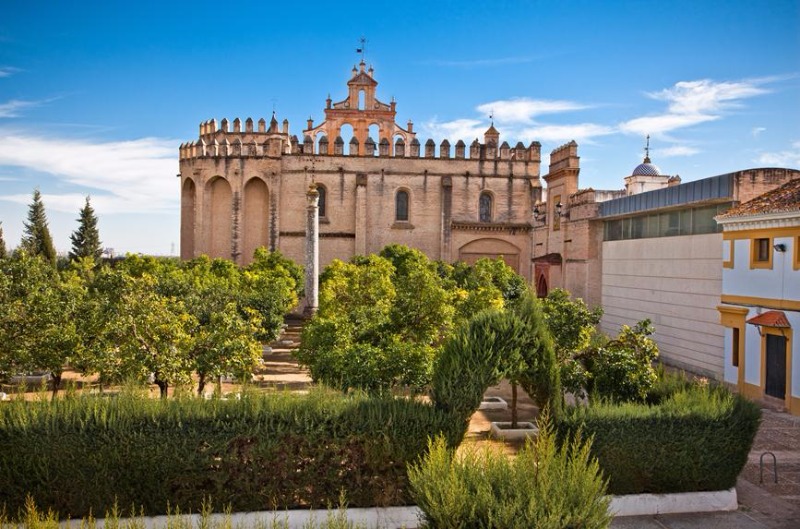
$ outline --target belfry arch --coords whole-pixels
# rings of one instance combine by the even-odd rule
[[[366,69],[366,64],[362,61],[357,68],[353,67],[351,78],[348,82],[348,97],[341,101],[334,103],[330,97],[326,100],[325,119],[322,123],[315,127],[311,118],[307,123],[308,128],[302,132],[315,140],[319,134],[324,134],[330,139],[325,154],[334,154],[334,140],[341,135],[345,145],[350,146],[351,136],[339,133],[344,125],[352,126],[352,136],[358,142],[351,143],[356,152],[349,152],[351,156],[373,155],[367,151],[367,140],[370,135],[370,128],[377,127],[380,137],[371,137],[377,147],[384,138],[391,142],[389,156],[393,155],[393,138],[399,134],[408,146],[415,137],[412,124],[409,120],[407,130],[396,124],[396,105],[394,101],[388,104],[382,102],[376,98],[377,81],[373,77],[373,68]]]

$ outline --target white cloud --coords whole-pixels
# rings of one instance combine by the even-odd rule
[[[42,102],[38,101],[11,100],[5,103],[0,103],[0,118],[11,118],[20,116],[20,111],[26,108],[39,106]]]
[[[624,132],[643,136],[647,134],[663,134],[673,130],[690,126],[705,122],[717,120],[720,116],[706,115],[690,115],[662,114],[664,115],[648,116],[633,119],[621,124],[619,129]]]
[[[708,79],[678,82],[673,87],[647,94],[652,99],[667,102],[667,112],[659,114],[635,118],[620,124],[620,131],[641,135],[648,134],[663,134],[678,129],[720,119],[726,110],[741,106],[741,100],[768,93],[768,89],[760,86],[776,79],[772,78],[762,78],[728,82],[716,82]]]
[[[765,127],[754,127],[751,132],[754,137],[758,137],[759,135],[767,130]]]
[[[796,168],[800,168],[800,141],[794,141],[789,149],[783,151],[773,152],[767,152],[760,154],[756,161],[760,164],[766,166]]]
[[[21,70],[20,69],[12,67],[0,67],[0,78],[11,77],[9,76],[13,75]]]
[[[675,146],[657,149],[652,150],[654,157],[661,158],[687,156],[691,156],[697,154],[702,151],[696,148],[688,146],[677,145]]]
[[[447,122],[440,122],[435,118],[427,122],[423,123],[421,128],[424,133],[436,139],[448,139],[453,145],[460,139],[469,144],[475,138],[483,139],[483,134],[488,129],[488,124],[478,120],[472,119],[459,119]]]
[[[589,106],[574,102],[561,100],[539,100],[521,97],[504,100],[500,100],[479,105],[476,110],[487,115],[492,114],[497,122],[510,123],[532,123],[534,117],[544,114],[557,113],[588,108]]]
[[[739,106],[739,100],[767,93],[770,91],[758,86],[768,81],[768,79],[745,80],[736,82],[715,82],[708,79],[693,81],[683,81],[676,83],[674,87],[657,92],[648,94],[652,98],[668,102],[670,113],[687,115],[702,114],[708,112],[715,112],[733,106]]]
[[[436,118],[422,124],[420,131],[435,138],[446,138],[453,142],[460,139],[468,143],[477,138],[482,142],[489,125],[489,116],[492,115],[494,123],[501,135],[501,141],[508,140],[509,142],[548,141],[560,142],[574,140],[590,143],[593,137],[608,135],[615,132],[614,128],[594,123],[562,124],[545,124],[534,119],[541,115],[560,113],[590,108],[590,105],[564,100],[540,100],[522,97],[483,103],[476,107],[476,111],[484,116],[482,119],[463,118],[440,123]]]
[[[0,129],[0,165],[20,167],[48,173],[68,184],[85,188],[79,192],[49,196],[48,207],[62,211],[76,211],[75,206],[77,198],[90,193],[98,213],[110,214],[121,213],[171,211],[178,206],[178,188],[175,176],[178,170],[177,153],[178,142],[155,138],[146,138],[126,141],[93,143],[89,141],[28,135]],[[7,195],[0,198],[14,202],[23,201],[19,195]],[[24,196],[24,204],[29,202],[30,196]]]

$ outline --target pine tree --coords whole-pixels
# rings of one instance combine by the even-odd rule
[[[7,255],[7,250],[4,239],[3,235],[2,222],[0,222],[0,259],[4,259]]]
[[[56,253],[48,225],[44,204],[43,204],[40,191],[36,189],[33,194],[33,202],[29,205],[28,220],[24,224],[24,231],[20,246],[22,250],[26,251],[29,255],[34,256],[39,255],[55,266],[56,262]]]
[[[79,226],[77,230],[72,233],[70,237],[72,244],[72,248],[69,254],[70,260],[77,260],[84,257],[91,257],[95,262],[99,261],[102,254],[102,249],[97,226],[98,220],[90,203],[90,197],[87,195],[85,205],[80,211],[78,220]]]

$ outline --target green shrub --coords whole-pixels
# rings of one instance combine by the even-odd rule
[[[547,297],[542,299],[542,307],[545,320],[552,336],[559,365],[561,382],[565,390],[579,396],[584,396],[584,388],[586,384],[586,373],[581,363],[575,357],[588,348],[591,342],[597,335],[597,328],[604,311],[599,307],[590,310],[582,298],[572,299],[570,294],[567,290],[556,288],[548,293]]]
[[[563,439],[579,430],[593,437],[592,451],[609,480],[609,489],[612,494],[659,493],[724,490],[734,486],[738,475],[746,462],[760,419],[760,411],[757,405],[739,395],[732,394],[724,388],[694,385],[664,398],[660,404],[651,406],[635,403],[616,404],[600,401],[587,407],[570,408],[560,419],[557,427]]]
[[[624,324],[617,338],[587,352],[582,356],[588,372],[587,384],[590,396],[621,401],[644,401],[657,380],[657,376],[653,363],[658,356],[658,345],[649,337],[654,331],[650,321],[646,319],[637,323],[633,328]]]
[[[29,493],[38,505],[64,516],[78,517],[110,510],[114,504],[141,507],[145,514],[163,514],[168,503],[196,513],[208,497],[216,510],[228,505],[235,511],[335,506],[343,490],[351,506],[400,505],[410,502],[405,465],[423,455],[429,435],[443,435],[455,446],[464,434],[459,421],[429,405],[409,399],[382,399],[318,390],[307,396],[284,394],[243,396],[240,400],[169,399],[164,401],[124,395],[114,398],[78,397],[59,399],[52,403],[15,401],[0,406],[0,508],[14,514],[23,506]]]
[[[441,438],[431,442],[429,452],[420,463],[409,467],[409,477],[414,499],[424,514],[427,527],[436,528],[491,527],[514,528],[563,528],[568,527],[599,528],[608,527],[611,520],[608,510],[610,500],[606,494],[606,484],[595,461],[589,455],[590,442],[583,443],[579,434],[562,446],[557,446],[556,437],[548,422],[544,419],[540,424],[540,433],[535,442],[529,441],[514,459],[494,451],[463,449],[457,455]]]

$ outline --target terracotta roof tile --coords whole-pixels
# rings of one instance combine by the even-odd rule
[[[768,311],[747,320],[747,323],[762,326],[780,328],[792,328],[784,312],[780,311],[772,311]]]
[[[800,211],[800,178],[790,181],[782,186],[759,196],[749,201],[732,208],[725,213],[718,216],[718,218],[724,218],[741,217],[761,214]]]

